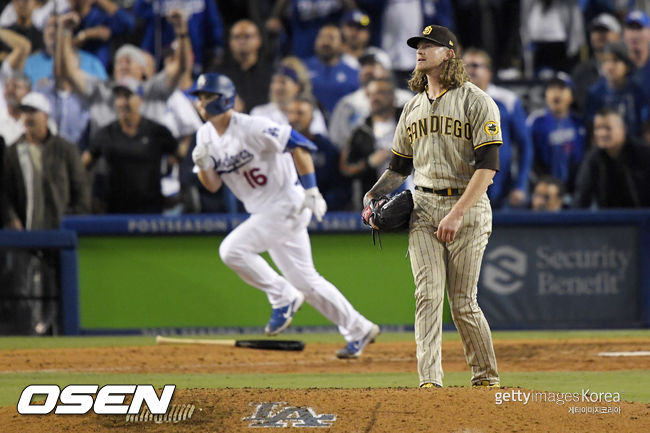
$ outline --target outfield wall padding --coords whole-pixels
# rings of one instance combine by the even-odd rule
[[[219,260],[218,246],[225,234],[245,219],[245,215],[199,215],[172,217],[153,215],[66,217],[63,227],[78,234],[79,291],[69,289],[77,276],[67,274],[63,304],[66,333],[138,332],[166,328],[194,328],[227,329],[263,327],[270,313],[266,297],[259,291],[245,284]],[[650,325],[650,211],[567,212],[556,214],[538,214],[525,212],[495,213],[493,233],[487,249],[479,285],[479,302],[494,328],[559,328],[634,327]],[[321,223],[311,223],[313,254],[317,269],[343,292],[360,312],[380,324],[412,327],[414,310],[413,283],[409,261],[406,257],[407,236],[402,234],[382,235],[383,250],[372,245],[369,232],[361,223],[358,214],[333,212]],[[307,305],[295,319],[295,327],[326,326],[329,322]],[[444,322],[451,323],[447,308]]]

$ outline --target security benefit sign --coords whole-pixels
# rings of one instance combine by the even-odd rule
[[[538,326],[543,327],[602,326],[637,326],[641,318],[638,303],[639,278],[638,233],[635,227],[622,226],[590,227],[538,227],[533,230],[525,227],[502,227],[494,231],[486,249],[479,281],[479,303],[492,327]]]

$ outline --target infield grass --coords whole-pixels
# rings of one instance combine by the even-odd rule
[[[38,337],[19,337],[0,337],[0,350],[15,349],[95,347],[122,346],[138,346],[155,345],[155,340],[153,336],[110,336]],[[562,330],[540,331],[493,331],[493,340],[520,340],[553,339],[562,340],[578,338],[583,339],[595,338],[602,339],[631,338],[650,338],[650,329],[625,329],[623,330]],[[300,333],[294,332],[290,329],[282,334],[282,338],[303,340],[307,343],[322,343],[343,342],[342,337],[333,329],[332,333]],[[407,332],[385,332],[380,335],[380,341],[392,342],[399,341],[414,341],[413,333]],[[225,334],[223,335],[188,335],[187,338],[244,339],[257,339],[261,338],[259,334]],[[458,341],[460,337],[456,331],[443,331],[443,341]]]
[[[180,388],[243,388],[309,388],[316,387],[351,388],[415,387],[418,381],[417,373],[319,374],[131,374],[107,373],[37,372],[0,372],[0,406],[12,406],[16,404],[22,390],[28,384],[57,384],[63,386],[76,383],[92,383],[102,385],[112,383],[145,383],[160,386],[167,384],[175,384]],[[542,391],[569,392],[573,393],[588,389],[594,392],[620,392],[622,399],[627,401],[650,402],[650,371],[611,371],[607,372],[502,372],[502,386],[517,387]],[[146,346],[155,344],[153,336],[134,336],[127,337],[0,337],[0,350],[47,348],[99,347],[104,346]],[[650,330],[591,330],[583,331],[494,331],[494,339],[498,340],[596,338],[602,339],[633,338],[650,338]],[[305,334],[287,333],[285,339],[300,339],[308,343],[342,342],[341,337],[335,333]],[[469,372],[450,372],[445,374],[445,386],[467,386],[469,382]],[[386,333],[381,335],[381,341],[413,341],[413,333]],[[236,339],[259,338],[259,335],[246,335],[239,334],[209,337],[202,336],[196,338],[221,338]],[[443,333],[443,340],[453,341],[458,339],[458,333],[449,331]]]

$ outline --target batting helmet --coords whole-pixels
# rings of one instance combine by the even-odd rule
[[[199,76],[191,93],[194,95],[201,93],[208,93],[220,95],[219,97],[208,103],[205,107],[206,112],[210,115],[218,115],[223,113],[234,107],[236,92],[234,84],[227,76],[217,73],[206,73]]]

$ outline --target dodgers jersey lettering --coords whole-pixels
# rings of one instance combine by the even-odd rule
[[[475,171],[475,150],[483,146],[502,143],[499,110],[494,101],[474,84],[467,82],[461,87],[445,91],[432,102],[428,99],[426,92],[422,92],[412,98],[405,106],[400,118],[393,143],[392,151],[400,156],[413,158],[415,185],[435,189],[453,188],[464,189]]]
[[[224,182],[237,198],[243,202],[247,212],[254,213],[277,207],[278,202],[291,206],[300,205],[304,197],[304,190],[299,184],[292,155],[284,151],[291,132],[291,126],[277,124],[269,119],[233,112],[229,126],[221,137],[210,121],[206,122],[197,132],[197,145],[207,146],[210,155],[215,163],[215,170]]]

